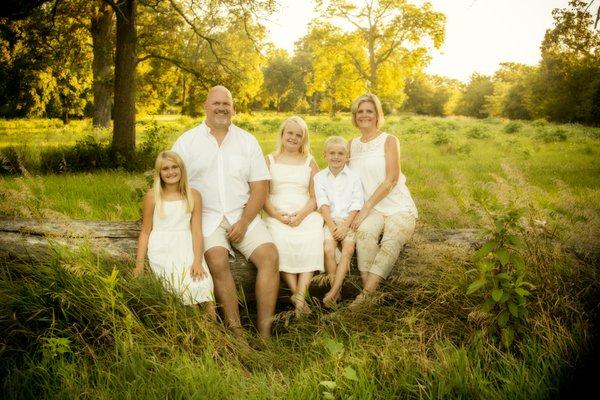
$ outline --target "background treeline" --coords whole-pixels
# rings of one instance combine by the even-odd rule
[[[261,22],[277,5],[271,0],[258,0],[246,2],[174,0],[162,1],[141,0],[133,3],[136,8],[137,51],[135,63],[136,83],[130,90],[135,92],[136,114],[170,113],[195,116],[201,112],[203,97],[208,87],[221,82],[232,88],[239,110],[269,110],[333,114],[347,108],[353,98],[368,90],[381,94],[387,111],[405,111],[429,115],[465,115],[479,118],[544,119],[561,122],[577,122],[592,125],[600,125],[600,33],[594,25],[595,16],[586,1],[571,1],[568,8],[553,10],[555,26],[547,31],[541,45],[542,59],[536,66],[504,62],[492,77],[474,73],[468,83],[423,73],[432,49],[440,47],[444,39],[445,16],[426,5],[420,7],[401,1],[366,2],[357,6],[341,0],[317,1],[320,17],[311,22],[308,34],[297,42],[293,55],[265,41],[266,31]],[[0,18],[0,118],[35,117],[60,118],[66,123],[70,118],[93,117],[95,125],[108,127],[113,109],[112,90],[114,82],[116,14],[111,1],[62,0],[45,2],[29,11]],[[354,30],[343,30],[335,24],[344,20],[352,24]]]

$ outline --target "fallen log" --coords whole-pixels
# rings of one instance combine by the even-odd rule
[[[127,263],[133,266],[140,226],[139,222],[88,221],[78,220],[41,220],[5,217],[0,217],[0,259],[27,262],[43,261],[56,256],[62,248],[76,251],[85,245],[96,254],[120,262]],[[432,273],[441,262],[459,265],[468,262],[471,253],[481,242],[479,229],[437,229],[418,225],[416,232],[399,257],[392,275],[400,276],[407,282],[418,279],[424,275]],[[254,300],[255,267],[236,251],[236,257],[231,263],[231,269],[237,285],[242,288],[247,300]],[[313,295],[321,294],[324,289],[315,287],[310,289]],[[352,267],[353,274],[358,273]]]

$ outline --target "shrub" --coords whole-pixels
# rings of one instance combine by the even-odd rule
[[[486,139],[491,137],[491,136],[486,130],[481,127],[473,127],[467,131],[467,137],[477,139]]]
[[[144,139],[140,145],[138,150],[136,153],[136,169],[143,170],[153,167],[155,159],[160,152],[167,149],[167,144],[166,135],[163,128],[159,127],[157,123],[154,120],[147,131]]]
[[[534,127],[538,128],[547,126],[548,124],[547,120],[546,120],[542,118],[541,119],[537,119],[532,122],[530,126]]]
[[[504,128],[504,132],[510,134],[518,132],[522,127],[522,124],[516,121],[511,121],[505,125]]]
[[[437,146],[445,145],[450,143],[450,138],[446,133],[442,132],[436,132],[434,136],[433,141],[432,143]]]
[[[0,149],[0,174],[12,175],[16,175],[21,174],[24,167],[22,164],[21,157],[19,153],[15,147],[8,147],[6,148]]]
[[[545,143],[559,142],[563,142],[567,140],[567,131],[561,128],[556,128],[555,130],[549,131],[545,130],[540,132],[536,137],[537,139],[542,141]]]

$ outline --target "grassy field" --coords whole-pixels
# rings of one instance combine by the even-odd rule
[[[112,265],[84,249],[78,254],[61,254],[48,263],[26,265],[4,262],[0,265],[0,302],[4,305],[0,317],[0,373],[6,398],[248,398],[335,399],[442,398],[553,398],[569,393],[576,366],[591,343],[600,289],[597,258],[584,252],[600,248],[600,129],[574,125],[557,125],[542,121],[526,122],[400,115],[387,118],[384,129],[401,139],[402,168],[420,213],[419,225],[443,228],[490,227],[494,222],[485,217],[487,208],[501,215],[513,207],[522,207],[521,236],[528,280],[536,287],[527,303],[529,314],[525,328],[509,350],[485,333],[491,319],[479,312],[483,294],[465,295],[472,278],[464,272],[474,267],[467,254],[460,263],[455,256],[424,258],[425,272],[418,281],[392,280],[385,286],[381,301],[352,314],[343,307],[331,314],[318,309],[306,320],[290,320],[287,310],[278,314],[274,340],[260,344],[249,334],[247,344],[238,341],[169,294],[150,275],[134,281],[127,277],[128,265]],[[41,218],[136,220],[140,215],[140,200],[149,183],[144,173],[109,170],[83,173],[40,174],[45,150],[73,145],[90,135],[101,144],[108,140],[108,131],[92,131],[88,121],[76,121],[67,127],[49,120],[0,121],[0,152],[10,148],[19,155],[23,175],[0,175],[0,214]],[[159,136],[168,148],[177,136],[200,121],[185,117],[147,117],[138,122],[138,142],[143,142],[149,134]],[[313,153],[322,167],[322,143],[328,135],[356,136],[347,114],[336,118],[307,116]],[[286,115],[264,113],[236,116],[235,122],[256,135],[265,153],[273,149],[275,131]],[[242,308],[248,323],[253,306]]]

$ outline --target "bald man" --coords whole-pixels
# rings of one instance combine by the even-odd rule
[[[208,93],[204,106],[206,117],[203,123],[182,134],[171,148],[180,155],[186,164],[190,185],[202,194],[202,227],[204,239],[204,254],[214,282],[216,299],[220,306],[226,324],[238,335],[242,334],[236,288],[230,268],[229,256],[234,255],[232,247],[236,248],[257,267],[256,291],[257,309],[257,328],[262,337],[269,337],[279,288],[278,253],[271,237],[258,213],[266,200],[270,175],[260,147],[255,137],[232,123],[231,119],[235,112],[231,92],[223,86],[215,86]]]

